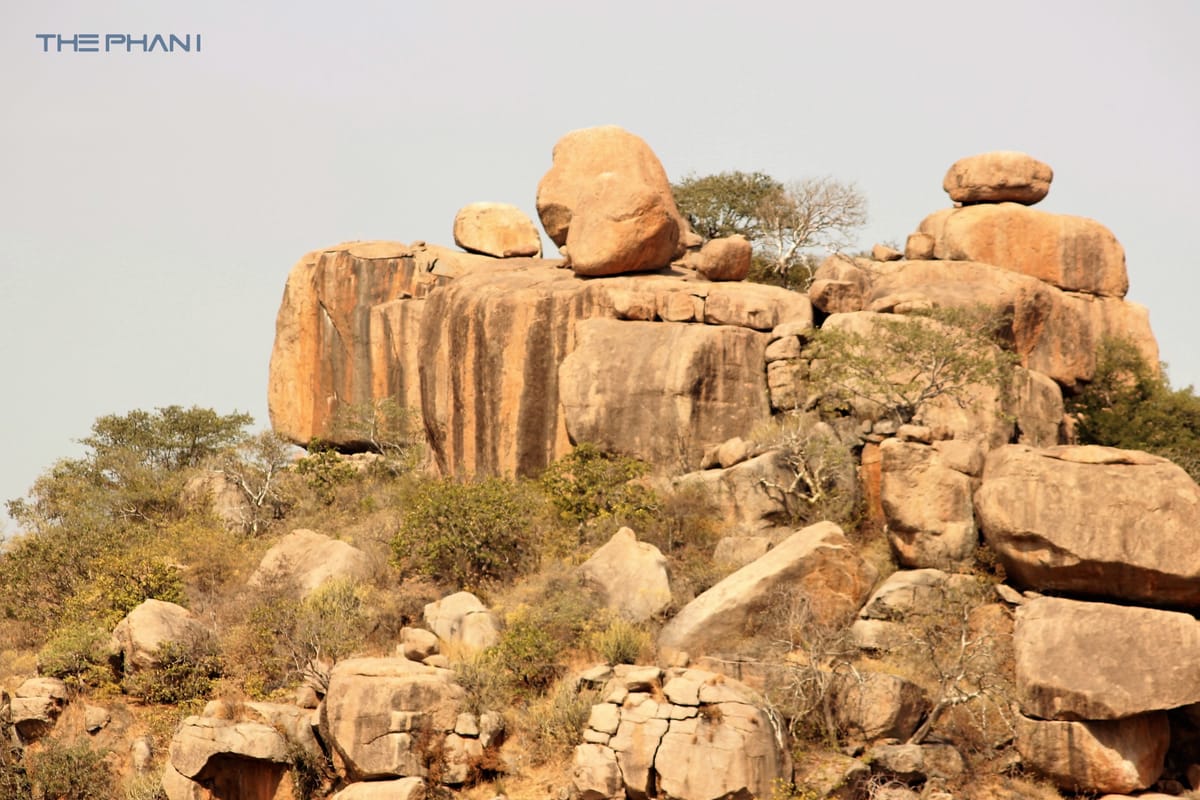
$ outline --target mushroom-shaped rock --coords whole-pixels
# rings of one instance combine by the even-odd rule
[[[396,780],[373,781],[352,783],[332,796],[330,800],[424,800],[426,793],[426,785],[424,779],[417,777],[409,777]]]
[[[188,610],[176,604],[149,598],[139,605],[117,624],[112,636],[112,647],[123,655],[125,670],[150,669],[160,665],[158,653],[160,647],[165,644],[174,644],[186,647],[201,643],[211,635],[209,630]]]
[[[632,621],[645,621],[664,611],[670,605],[671,597],[665,558],[657,548],[650,544],[638,541],[634,532],[629,527],[622,527],[608,542],[597,550],[578,570],[584,579],[598,587],[606,605]]]
[[[840,528],[832,522],[821,522],[798,531],[761,557],[730,575],[691,602],[662,629],[659,640],[660,647],[696,655],[729,644],[745,634],[764,612],[779,602],[781,592],[791,591],[803,596],[815,621],[825,623],[839,621],[858,610],[872,588],[877,576],[876,570],[856,553]]]
[[[282,538],[265,553],[258,567],[249,580],[250,585],[259,586],[278,578],[295,583],[302,595],[307,595],[331,579],[370,580],[374,571],[370,558],[366,553],[350,544],[307,529],[297,529]]]
[[[193,716],[183,720],[171,741],[169,763],[164,771],[164,785],[170,798],[223,797],[276,797],[284,781],[291,762],[287,740],[279,731],[269,725],[256,722],[237,722],[227,719]],[[202,787],[208,792],[198,792],[197,787]]]
[[[948,169],[942,185],[953,201],[966,205],[985,203],[1014,202],[1026,205],[1035,204],[1047,196],[1054,174],[1050,166],[1022,152],[1010,151],[995,151],[959,159]]]
[[[499,258],[541,256],[541,240],[540,235],[532,220],[517,207],[509,204],[486,202],[476,202],[468,205],[459,210],[454,220],[453,235],[455,243],[467,251]]]
[[[49,677],[28,678],[17,688],[12,698],[8,699],[6,695],[0,696],[0,700],[8,700],[7,706],[8,715],[21,742],[27,743],[42,737],[51,731],[68,701],[67,685],[60,679]]]

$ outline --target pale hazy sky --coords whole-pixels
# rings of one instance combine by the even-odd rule
[[[1133,300],[1146,304],[1174,384],[1200,383],[1194,308],[1200,285],[1193,230],[1200,211],[1200,4],[1195,0],[936,2],[571,2],[247,2],[243,0],[2,0],[0,16],[0,351],[5,386],[0,425],[0,500],[21,496],[40,472],[77,449],[97,416],[173,404],[248,411],[266,425],[266,379],[276,313],[288,270],[304,252],[353,238],[450,243],[455,210],[479,199],[515,203],[533,215],[536,184],[549,165],[553,142],[570,129],[614,122],[647,139],[673,178],[730,169],[763,170],[783,180],[825,174],[857,182],[870,202],[871,223],[859,242],[902,241],[926,214],[949,204],[940,182],[948,165],[961,156],[997,149],[1025,150],[1055,168],[1046,210],[1092,217],[1109,226],[1126,248]],[[44,53],[37,33],[201,34],[200,53]]]

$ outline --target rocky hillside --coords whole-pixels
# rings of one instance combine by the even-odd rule
[[[114,627],[109,649],[129,695],[138,675],[197,660],[207,641],[227,660],[241,646],[228,632],[282,604],[310,623],[261,629],[265,636],[308,638],[271,692],[243,677],[237,692],[199,691],[158,750],[123,723],[133,773],[161,775],[161,793],[172,800],[218,798],[491,796],[710,800],[725,798],[984,798],[1181,795],[1200,786],[1200,679],[1187,654],[1199,637],[1200,571],[1185,540],[1200,519],[1200,488],[1182,468],[1155,454],[1076,443],[1071,403],[1101,377],[1106,342],[1121,341],[1155,370],[1158,352],[1145,309],[1123,299],[1129,284],[1122,245],[1098,222],[1033,209],[1052,186],[1051,167],[1021,153],[990,153],[956,161],[943,180],[953,206],[927,215],[903,246],[825,260],[806,294],[745,281],[753,251],[743,237],[701,241],[677,210],[665,172],[645,141],[612,126],[565,135],[536,191],[540,223],[563,257],[543,260],[537,226],[512,206],[473,202],[453,222],[455,249],[418,242],[351,242],[305,254],[288,275],[271,362],[268,399],[274,431],[299,446],[319,441],[393,465],[378,485],[407,487],[357,495],[343,516],[314,513],[310,531],[286,511],[263,521],[253,574],[228,578],[229,593],[276,598],[256,606],[215,605],[205,616],[149,594]],[[4,694],[0,722],[26,764],[70,729],[101,743],[121,702],[42,671]],[[188,490],[233,529],[256,533],[265,501],[229,463],[214,472],[209,462]],[[409,412],[433,477],[398,477],[377,422],[381,404]],[[316,448],[292,472],[333,509],[360,462]],[[369,585],[372,636],[342,645],[314,620],[355,620]],[[532,513],[542,503],[555,510],[552,526]],[[345,424],[366,408],[373,424]]]

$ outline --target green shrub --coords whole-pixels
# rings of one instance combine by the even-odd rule
[[[33,789],[33,797],[45,800],[111,800],[116,794],[115,780],[110,767],[101,753],[94,751],[85,743],[69,745],[51,739],[44,748],[28,757],[28,776]]]
[[[527,717],[531,725],[531,757],[535,765],[564,760],[579,743],[593,704],[599,701],[599,692],[579,691],[573,680],[561,680],[541,702],[531,709]]]
[[[590,443],[581,443],[545,470],[539,481],[562,520],[572,524],[581,524],[612,517],[624,523],[636,525],[652,513],[658,501],[652,490],[631,481],[648,473],[648,465],[635,459],[606,453]]]
[[[58,678],[77,688],[85,686],[98,687],[114,682],[115,676],[110,660],[110,631],[105,628],[85,623],[72,623],[59,628],[38,653],[38,667],[41,674]]]
[[[490,478],[473,483],[462,483],[451,480],[432,480],[418,485],[409,500],[400,528],[391,542],[396,563],[424,577],[462,587],[472,587],[488,581],[503,581],[521,574],[539,561],[539,548],[535,538],[540,498],[527,485],[499,478]]]
[[[651,647],[651,636],[646,629],[627,620],[618,618],[610,623],[602,630],[592,634],[591,641],[592,648],[610,665],[625,664],[635,664]]]
[[[295,463],[295,472],[304,477],[309,490],[324,506],[332,505],[336,498],[338,487],[353,481],[358,477],[358,472],[353,465],[346,462],[341,455],[324,443],[314,440],[308,447],[309,454]]]
[[[1166,457],[1182,467],[1196,480],[1200,480],[1200,400],[1190,387],[1176,390],[1171,388],[1164,369],[1158,370],[1148,363],[1134,344],[1127,339],[1105,338],[1098,347],[1094,379],[1068,400],[1068,410],[1077,415],[1076,435],[1080,444],[1096,444],[1143,451]]]
[[[0,722],[0,800],[32,800],[32,788],[26,771],[20,760],[20,752],[12,744],[11,733],[4,724]]]
[[[160,704],[181,704],[208,698],[214,682],[222,673],[221,662],[209,641],[191,642],[164,642],[156,651],[159,666],[130,674],[125,678],[124,687],[129,694],[147,703]]]

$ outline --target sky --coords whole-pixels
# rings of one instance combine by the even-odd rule
[[[940,184],[948,166],[961,157],[991,150],[1023,150],[1053,166],[1055,182],[1040,209],[1095,218],[1110,228],[1126,248],[1132,300],[1146,305],[1174,385],[1200,384],[1200,348],[1193,347],[1200,270],[1191,247],[1200,187],[1200,3],[1190,0],[1143,3],[1088,0],[765,2],[453,2],[265,0],[2,0],[0,16],[0,354],[5,387],[0,424],[0,500],[18,497],[59,458],[75,456],[96,417],[175,404],[248,412],[265,427],[267,374],[277,309],[289,269],[305,252],[355,238],[452,243],[452,221],[459,207],[474,201],[512,202],[535,217],[535,192],[557,139],[574,128],[616,123],[646,139],[673,179],[728,170],[760,170],[782,180],[827,175],[856,183],[869,202],[870,221],[859,243],[902,242],[925,215],[950,204]],[[44,34],[199,34],[200,52],[45,52]]]

